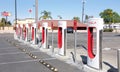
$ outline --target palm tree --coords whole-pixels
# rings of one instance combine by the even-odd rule
[[[84,23],[86,23],[89,18],[89,16],[87,15],[85,15],[85,19]]]
[[[38,19],[46,19],[44,20],[48,19],[52,19],[51,14],[52,13],[44,10],[45,11],[41,12],[42,16]]]
[[[60,15],[56,16],[60,19],[62,19],[62,17]]]
[[[76,21],[80,22],[80,18],[78,17],[73,17],[73,20],[78,20]]]
[[[3,30],[4,30],[4,26],[5,26],[7,22],[5,18],[2,18],[1,21],[1,26],[3,26]]]

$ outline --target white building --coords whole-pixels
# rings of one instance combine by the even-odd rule
[[[28,24],[26,23],[31,24],[35,22],[35,19],[33,18],[28,18],[24,19],[17,19],[17,24]],[[13,23],[15,24],[15,20]]]
[[[113,29],[120,29],[120,23],[116,23],[115,24],[111,24],[111,25],[108,24],[104,24],[104,28],[109,28],[109,27]]]

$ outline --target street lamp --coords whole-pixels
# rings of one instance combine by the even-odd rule
[[[17,0],[15,0],[15,24],[17,24]]]
[[[38,21],[38,0],[35,0],[35,23],[39,22]]]
[[[84,23],[84,10],[85,0],[82,0],[82,23]]]

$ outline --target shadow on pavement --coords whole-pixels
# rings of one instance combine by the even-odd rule
[[[81,55],[80,56],[82,59],[83,64],[87,64],[87,56]]]
[[[114,36],[120,37],[120,35],[116,35]]]
[[[106,62],[102,62],[111,68],[106,72],[118,72],[118,69],[114,67],[108,63]]]
[[[82,45],[77,45],[77,47],[81,47],[86,50],[87,50],[87,46],[86,48],[85,46],[81,44]]]

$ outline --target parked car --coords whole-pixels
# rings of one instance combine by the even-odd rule
[[[73,28],[72,27],[68,27],[67,29],[67,33],[73,33]]]

